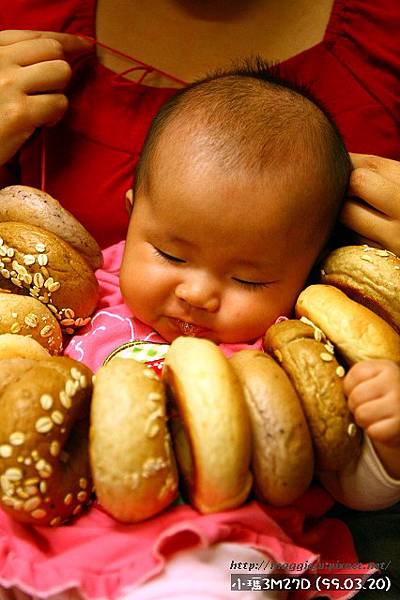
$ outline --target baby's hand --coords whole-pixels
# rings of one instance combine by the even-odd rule
[[[90,43],[74,35],[49,32],[8,30],[0,32],[0,137],[1,141],[0,154],[0,165],[5,164],[19,149],[36,128],[43,125],[51,125],[61,118],[67,107],[67,101],[64,91],[70,78],[71,70],[66,59],[72,54],[90,49]]]
[[[354,169],[350,177],[349,195],[341,214],[340,220],[347,227],[359,235],[358,243],[368,242],[388,249],[400,256],[400,162],[393,160],[376,156],[351,153],[351,158]]]
[[[380,459],[387,472],[393,477],[400,478],[400,366],[389,360],[367,360],[356,364],[350,369],[344,380],[344,391],[348,398],[348,404],[356,422],[365,432],[371,440]]]

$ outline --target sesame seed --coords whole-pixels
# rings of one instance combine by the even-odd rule
[[[82,375],[80,378],[79,382],[80,386],[84,389],[86,388],[88,384],[87,379],[85,375]]]
[[[63,310],[66,318],[74,319],[75,317],[75,313],[72,308],[67,308]]]
[[[12,456],[12,452],[13,450],[11,446],[7,444],[2,444],[4,445],[0,445],[0,457],[3,458],[8,458]]]
[[[11,278],[10,277],[10,274],[7,269],[2,269],[1,272],[2,276],[7,279]]]
[[[17,468],[10,468],[5,471],[5,477],[10,481],[18,481],[22,479],[23,477],[23,473],[21,469]]]
[[[41,503],[41,499],[37,496],[35,497],[29,498],[24,504],[24,510],[27,512],[31,512],[38,508],[38,507]]]
[[[50,526],[54,527],[55,526],[59,525],[62,521],[61,517],[59,516],[58,516],[54,518],[50,521]]]
[[[57,410],[52,412],[51,417],[52,420],[55,424],[60,425],[62,424],[64,420],[64,416],[62,412]]]
[[[74,329],[70,327],[69,327],[65,329],[65,334],[66,332],[69,336],[70,335],[74,334]]]
[[[14,256],[15,252],[13,248],[8,248],[6,252],[7,256],[11,258]]]
[[[25,441],[25,434],[22,432],[17,431],[12,433],[9,437],[9,439],[10,443],[14,446],[18,446],[22,445]]]
[[[39,483],[40,479],[36,477],[32,477],[25,480],[25,484],[26,486],[30,486],[32,485],[34,486]]]
[[[34,496],[38,494],[38,490],[37,486],[26,486],[25,490],[28,496]]]
[[[79,482],[79,486],[83,489],[86,489],[88,484],[87,480],[84,478],[80,478]]]
[[[377,250],[376,253],[379,256],[383,257],[387,257],[389,256],[389,252],[386,250]]]
[[[38,325],[39,321],[39,320],[38,316],[33,313],[29,313],[25,316],[24,320],[25,324],[29,327],[34,328]]]
[[[29,496],[25,490],[23,488],[19,487],[18,487],[16,491],[17,494],[19,498],[26,499],[30,498],[29,497]]]
[[[325,362],[329,362],[333,360],[333,358],[332,354],[327,353],[323,352],[320,355],[321,359]]]
[[[276,350],[275,349],[274,354],[280,364],[283,360],[283,357],[281,352],[279,350]]]
[[[356,423],[351,423],[348,425],[347,432],[350,437],[354,437],[357,433],[357,426],[354,424]]]
[[[36,260],[34,256],[30,254],[26,254],[23,259],[24,264],[28,266],[32,265],[35,263],[35,259]]]
[[[47,511],[43,509],[37,509],[32,512],[31,515],[33,518],[38,519],[44,518],[47,514]]]
[[[7,496],[3,496],[2,499],[3,504],[7,505],[5,506],[13,507],[14,503],[14,499]]]
[[[70,493],[66,495],[64,499],[64,504],[66,505],[70,505],[72,503],[73,499],[73,495],[74,494]]]
[[[80,370],[75,367],[72,367],[70,371],[72,378],[78,381],[79,381],[81,374]]]
[[[65,390],[61,390],[63,391],[60,391],[59,396],[60,402],[64,408],[69,409],[70,409],[72,404],[71,399],[67,394]]]
[[[77,505],[73,511],[73,515],[75,515],[79,514],[82,510],[82,505]]]
[[[38,264],[43,267],[47,265],[48,263],[48,258],[46,254],[39,254],[37,258]]]
[[[5,257],[7,254],[7,250],[6,246],[2,245],[0,247],[0,256]]]
[[[62,319],[60,322],[61,325],[67,327],[75,324],[73,319],[69,319],[65,318],[66,319]]]
[[[339,365],[336,369],[336,372],[337,376],[341,378],[344,377],[345,373],[345,369],[343,368],[344,367]]]
[[[43,337],[48,337],[52,334],[53,330],[53,327],[49,325],[46,325],[41,329],[40,334]]]
[[[85,502],[87,500],[88,496],[87,492],[83,491],[79,491],[81,492],[78,492],[77,497],[78,501],[83,502]]]
[[[22,283],[21,282],[18,278],[14,277],[11,277],[11,282],[18,287],[22,287]]]
[[[373,263],[374,261],[372,257],[368,255],[363,255],[365,256],[361,256],[361,260],[363,260],[370,263]]]
[[[38,272],[34,274],[33,281],[35,286],[40,289],[42,288],[44,283],[44,279],[43,275],[39,272]]]
[[[49,417],[41,417],[36,421],[35,428],[39,433],[46,433],[50,431],[53,427],[53,423]]]
[[[45,494],[47,491],[47,482],[43,481],[41,481],[39,485],[40,492],[43,494]]]
[[[51,442],[49,451],[50,451],[51,456],[56,457],[59,455],[61,448],[60,443],[56,440],[55,440]]]
[[[54,292],[60,289],[61,285],[61,283],[57,281],[55,281],[55,282],[48,285],[48,288],[49,292]]]
[[[53,399],[51,395],[47,394],[43,394],[40,398],[40,402],[41,406],[44,410],[49,410],[52,408],[53,404]]]

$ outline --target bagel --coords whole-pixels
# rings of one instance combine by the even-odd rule
[[[364,245],[365,246],[347,246],[339,248],[330,253],[321,265],[320,278],[321,283],[336,286],[352,299],[367,307],[387,321],[400,334],[400,258],[388,251]]]
[[[164,509],[176,498],[178,489],[176,465],[166,424],[166,405],[165,388],[153,370],[132,359],[115,358],[96,372],[91,412],[90,441],[90,459],[97,497],[103,508],[120,522],[135,522],[151,517]]]
[[[170,425],[176,456],[186,492],[192,504],[202,513],[208,513],[221,511],[236,507],[243,503],[248,496],[252,483],[252,476],[249,470],[251,447],[251,432],[248,412],[241,384],[228,360],[214,343],[206,339],[185,337],[179,337],[172,342],[164,362],[163,379],[167,387],[171,411]]]
[[[253,443],[251,465],[254,478],[255,493],[260,499],[276,506],[288,505],[304,493],[312,480],[314,465],[314,456],[310,434],[299,399],[284,370],[268,354],[255,350],[242,350],[232,356],[229,360],[242,384],[250,416]]]
[[[306,317],[321,329],[335,346],[348,365],[367,359],[388,359],[400,363],[400,337],[389,324],[369,309],[349,298],[341,291],[335,287],[322,284],[308,286],[298,297],[295,309],[296,317]]]
[[[2,222],[0,226],[0,286],[18,294],[29,294],[45,304],[57,317],[64,332],[70,334],[78,327],[86,324],[97,305],[99,285],[92,269],[77,251],[55,234],[35,226],[14,222]]]
[[[93,269],[101,268],[103,260],[100,248],[95,240],[76,218],[55,199],[45,192],[32,187],[20,185],[12,185],[0,190],[0,222],[10,221],[23,223],[36,226],[47,230],[60,237],[70,245],[87,260]]]
[[[26,358],[34,360],[40,360],[50,358],[50,355],[48,351],[34,339],[23,335],[3,333],[5,334],[0,334],[0,360],[11,358]]]
[[[60,326],[55,316],[47,307],[38,300],[32,297],[19,295],[11,293],[0,293],[0,334],[15,334],[32,337],[38,343],[46,349],[50,354],[55,355],[61,353],[62,349],[62,334]]]
[[[341,470],[360,450],[361,434],[354,423],[343,391],[342,380],[345,373],[344,368],[339,365],[334,356],[332,344],[320,339],[320,333],[314,331],[311,326],[296,320],[288,320],[272,325],[267,331],[264,340],[265,349],[272,355],[285,370],[294,386],[301,400],[311,433],[315,449],[316,463],[317,470]]]
[[[92,388],[92,373],[87,367],[67,357],[51,357],[46,360],[33,360],[21,358],[0,360],[0,397],[2,412],[0,424],[0,483],[2,494],[0,502],[3,509],[18,521],[38,525],[57,525],[80,513],[83,507],[89,500],[92,489],[88,453],[88,438],[90,403]]]

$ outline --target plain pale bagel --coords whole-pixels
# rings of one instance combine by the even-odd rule
[[[336,347],[340,354],[349,365],[368,359],[388,359],[400,363],[400,337],[390,325],[372,311],[347,297],[343,292],[333,286],[318,284],[307,287],[299,296],[295,308],[297,317],[306,317],[321,329]]]
[[[243,350],[233,355],[229,360],[240,380],[244,390],[251,421],[253,446],[251,463],[256,494],[262,500],[277,506],[284,506],[290,504],[307,490],[313,477],[314,456],[311,438],[300,401],[284,370],[268,354],[255,350]]]
[[[96,372],[91,412],[90,441],[90,460],[97,498],[106,511],[121,522],[137,522],[153,516],[163,510],[176,498],[178,488],[176,466],[166,422],[166,400],[164,387],[153,370],[133,359],[121,359],[115,358]]]
[[[15,334],[0,334],[0,360],[11,358],[26,358],[34,360],[38,360],[50,358],[50,355],[48,351],[34,339],[26,336]]]
[[[172,342],[164,363],[163,378],[167,386],[170,411],[170,426],[176,455],[185,488],[191,502],[201,513],[208,513],[221,511],[236,507],[243,503],[248,496],[252,483],[252,476],[249,470],[251,447],[251,432],[248,411],[241,384],[228,360],[213,342],[201,338],[179,337]]]

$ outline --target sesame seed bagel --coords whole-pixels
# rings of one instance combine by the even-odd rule
[[[91,412],[90,441],[90,457],[97,498],[105,510],[118,520],[124,522],[136,522],[149,518],[165,509],[176,498],[178,489],[176,465],[172,451],[170,438],[166,423],[166,403],[165,388],[153,370],[146,366],[132,359],[121,359],[115,358],[96,372]]]
[[[396,331],[400,334],[400,258],[388,251],[364,245],[365,246],[347,246],[339,248],[330,253],[321,266],[320,277],[321,283],[336,286],[352,299],[367,307],[387,321]]]
[[[246,500],[252,484],[252,476],[249,470],[251,447],[251,434],[249,416],[241,384],[228,360],[213,342],[199,338],[179,337],[172,342],[164,363],[163,378],[167,386],[171,408],[170,426],[176,455],[187,494],[192,504],[202,513],[210,513],[237,507]]]
[[[14,222],[0,223],[0,286],[19,294],[29,294],[45,304],[55,315],[65,333],[72,334],[76,328],[87,323],[96,306],[98,298],[98,283],[92,269],[77,251],[62,239],[50,232],[35,226]]]
[[[38,300],[32,297],[9,293],[0,293],[0,334],[6,334],[31,337],[51,354],[56,355],[62,351],[62,335],[60,326],[55,316],[47,307]],[[26,349],[28,342],[29,338],[26,338]],[[8,344],[11,343],[7,335]]]
[[[50,355],[48,351],[34,339],[23,335],[5,333],[0,335],[0,360],[11,358],[26,358],[34,360],[40,360],[50,358]]]
[[[16,520],[37,525],[57,525],[80,513],[84,505],[88,502],[92,490],[88,452],[88,440],[90,401],[92,389],[92,373],[86,366],[66,357],[52,357],[46,360],[34,360],[17,358],[0,361],[0,398],[2,409],[2,417],[0,423],[0,467],[1,507]]]
[[[321,334],[305,323],[295,320],[287,320],[273,325],[268,330],[264,339],[264,347],[286,371],[301,400],[314,445],[317,470],[341,470],[360,450],[360,434],[349,411],[341,382],[345,372],[334,357],[332,344],[321,341]]]
[[[32,187],[20,185],[12,185],[0,190],[0,222],[19,222],[40,227],[57,235],[73,247],[86,259],[93,269],[101,267],[103,262],[101,251],[96,241],[74,216],[68,211],[55,199],[45,192]]]
[[[388,359],[400,363],[400,337],[389,324],[372,311],[346,296],[342,291],[335,287],[321,284],[317,284],[308,287],[302,291],[298,298],[295,309],[298,317],[305,316],[322,330],[335,346],[341,357],[350,365],[366,359]]]
[[[314,467],[314,456],[310,434],[300,401],[284,370],[267,354],[254,350],[243,350],[233,355],[229,360],[242,384],[250,416],[253,444],[251,466],[254,478],[254,485],[257,496],[262,500],[277,506],[288,505],[305,492],[312,479]]]

